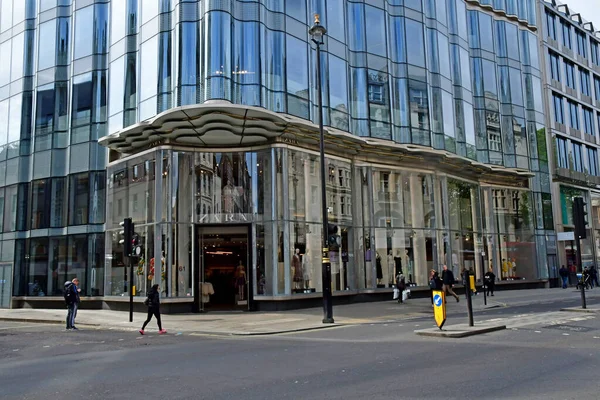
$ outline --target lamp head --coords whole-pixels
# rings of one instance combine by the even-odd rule
[[[326,33],[327,32],[325,28],[320,23],[320,15],[318,14],[314,14],[314,25],[309,29],[309,33],[311,36],[313,41],[318,44],[323,44],[323,37]]]

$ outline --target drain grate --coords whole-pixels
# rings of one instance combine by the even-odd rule
[[[583,333],[593,331],[598,329],[594,328],[586,327],[581,326],[569,325],[551,325],[547,326],[542,327],[548,329],[553,329],[572,332],[576,332]]]

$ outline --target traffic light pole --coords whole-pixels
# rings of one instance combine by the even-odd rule
[[[581,289],[582,308],[586,310],[585,285],[585,279],[581,253],[581,239],[585,239],[587,235],[586,227],[587,223],[586,217],[587,213],[585,209],[586,204],[582,197],[573,197],[573,220],[575,228],[574,230],[574,234],[577,250],[577,263],[580,267],[582,272],[582,279],[580,283]]]
[[[133,322],[133,299],[134,295],[133,292],[134,288],[133,283],[133,268],[132,255],[130,254],[128,258],[129,268],[129,281],[130,279],[129,290],[130,297],[129,306],[129,322]]]
[[[586,304],[585,287],[585,278],[583,274],[583,269],[581,253],[581,248],[580,239],[578,235],[575,235],[577,254],[577,262],[580,267],[581,265],[582,275],[582,279],[580,283],[581,296],[582,308],[585,309],[587,308]]]

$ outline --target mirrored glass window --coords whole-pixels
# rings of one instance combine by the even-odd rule
[[[307,43],[290,35],[286,35],[286,65],[287,87],[288,93],[304,98],[308,98],[308,52],[307,54],[308,48]]]
[[[140,69],[141,79],[143,83],[140,87],[140,102],[154,96],[157,94],[158,78],[158,35],[155,36],[142,44],[141,47],[140,53],[141,60],[140,60],[142,68]]]
[[[347,5],[348,35],[348,46],[351,51],[366,51],[365,28],[364,4],[348,2]]]
[[[411,45],[407,48],[408,55],[407,57],[408,63],[425,68],[425,47],[423,25],[420,23],[410,19],[405,19],[406,29],[406,37],[410,38]]]
[[[76,39],[74,43],[74,58],[76,59],[87,56],[92,54],[93,46],[94,29],[89,28],[94,26],[94,6],[89,6],[79,10],[75,14],[75,35]]]
[[[327,0],[326,4],[327,6],[327,35],[328,35],[345,43],[345,30],[346,20],[342,17],[345,15],[344,8],[345,0]],[[304,2],[300,1],[299,4]]]
[[[22,77],[24,73],[23,69],[24,65],[25,37],[25,33],[21,33],[12,38],[12,57],[9,53],[8,57],[11,59],[11,76],[10,80],[14,82]],[[8,64],[7,62],[2,64]],[[2,73],[0,70],[0,76]],[[5,69],[8,67],[4,67]],[[1,82],[0,86],[2,86]]]
[[[389,16],[389,38],[388,40],[390,52],[389,56],[391,60],[398,63],[402,62],[406,62],[406,38],[404,24],[404,17]]]
[[[11,72],[10,63],[6,62],[0,62],[0,87],[1,87],[11,82],[10,76]],[[6,55],[8,60],[11,56],[11,42],[12,41],[8,40],[1,44],[0,45],[0,54]]]
[[[46,22],[39,25],[39,37],[38,70],[42,70],[54,66],[56,59],[56,43],[57,29],[56,31],[57,20],[53,20]]]
[[[127,7],[127,1],[124,0],[120,1],[110,1],[111,11],[111,45],[121,40],[125,36],[126,32],[127,14],[126,15]]]
[[[386,57],[386,42],[385,25],[384,10],[367,5],[365,6],[366,20],[366,24],[370,28],[366,30],[367,36],[367,48],[367,52]]]

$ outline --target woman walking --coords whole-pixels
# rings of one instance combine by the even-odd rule
[[[160,289],[158,284],[154,284],[151,288],[148,293],[148,297],[144,303],[148,306],[148,313],[147,318],[139,332],[141,335],[145,335],[145,328],[152,318],[153,314],[155,316],[159,330],[159,334],[164,334],[168,332],[162,328],[160,312]]]

